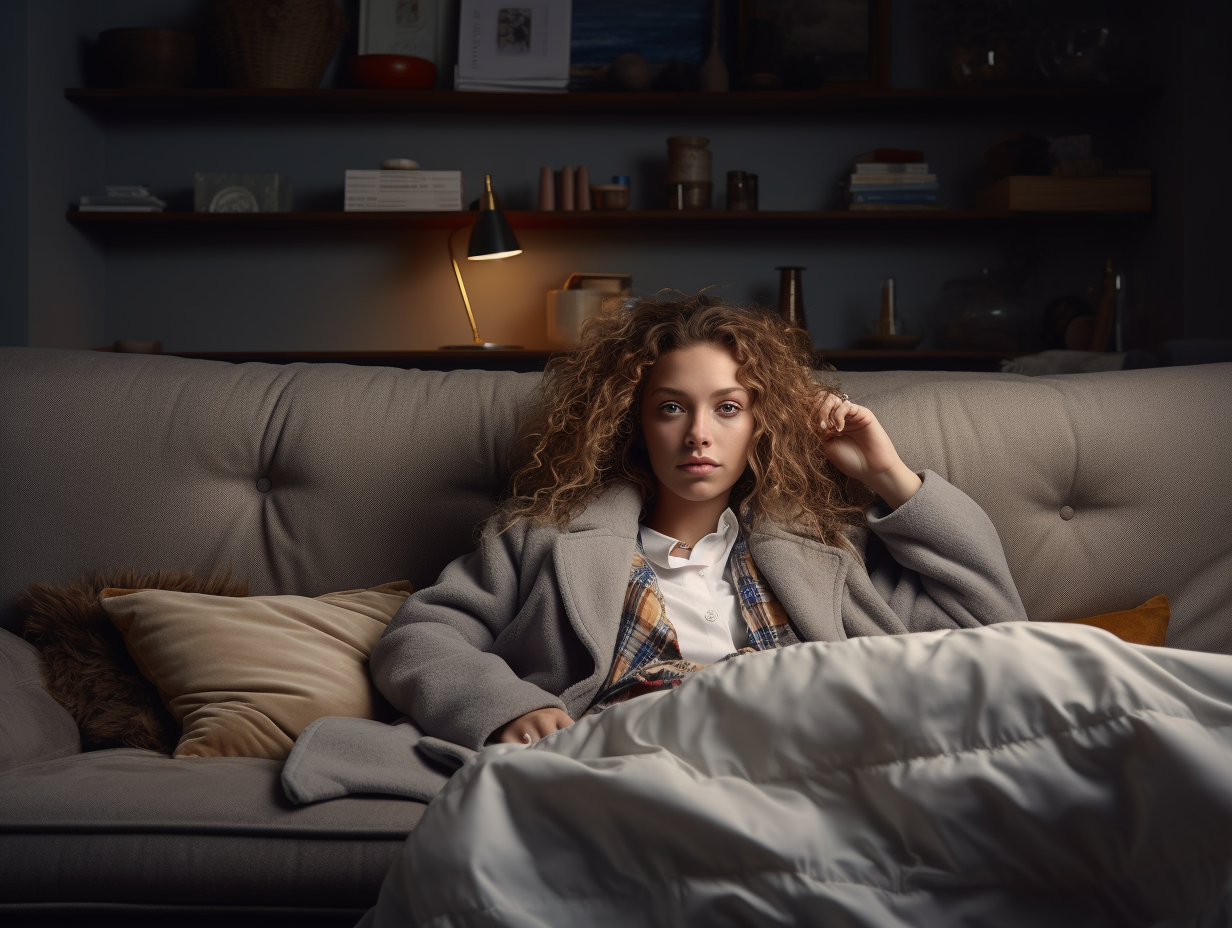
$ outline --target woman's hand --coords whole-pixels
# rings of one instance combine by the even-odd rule
[[[575,722],[566,712],[556,708],[544,708],[529,712],[508,723],[497,731],[496,741],[502,743],[512,743],[531,744]]]
[[[897,508],[911,498],[922,484],[920,478],[902,462],[888,435],[871,410],[853,403],[842,394],[827,393],[819,397],[813,424],[821,440],[822,451],[841,472],[863,483],[893,508]]]

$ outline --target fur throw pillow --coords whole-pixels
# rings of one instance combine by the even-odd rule
[[[180,737],[180,728],[164,705],[156,687],[143,677],[125,647],[124,639],[97,600],[104,588],[155,589],[241,597],[247,595],[248,583],[232,581],[228,572],[201,581],[186,573],[171,571],[143,574],[133,570],[95,571],[65,586],[30,584],[20,598],[19,607],[25,616],[24,637],[39,649],[42,678],[47,691],[71,714],[80,729],[83,751],[120,747],[139,748],[172,754]]]

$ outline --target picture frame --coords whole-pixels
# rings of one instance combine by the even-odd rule
[[[360,0],[359,26],[357,40],[357,54],[392,54],[407,55],[425,59],[439,65],[439,45],[438,36],[443,0]]]
[[[609,74],[614,60],[624,53],[636,53],[646,62],[650,87],[659,90],[694,90],[698,70],[709,52],[711,35],[712,0],[624,0],[620,4],[607,0],[574,0],[571,50],[570,89],[579,91],[604,89],[610,86]]]
[[[459,11],[457,89],[564,90],[569,71],[572,0],[460,0]]]
[[[728,53],[737,88],[752,90],[813,90],[829,85],[842,85],[843,89],[888,87],[890,83],[889,64],[889,0],[740,0],[735,54]]]

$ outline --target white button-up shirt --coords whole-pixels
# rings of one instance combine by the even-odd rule
[[[693,548],[690,557],[677,557],[671,553],[678,540],[642,525],[641,532],[643,552],[655,571],[668,618],[676,632],[678,647],[684,659],[697,664],[711,664],[734,652],[747,643],[747,627],[739,607],[738,592],[732,580],[729,562],[731,551],[739,536],[738,522],[733,512],[728,508],[720,518],[716,531],[702,538]]]

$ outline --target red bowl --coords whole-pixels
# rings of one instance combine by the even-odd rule
[[[433,62],[418,57],[392,54],[369,54],[355,56],[350,60],[351,78],[353,84],[359,88],[376,89],[426,90],[435,87],[437,68]]]

